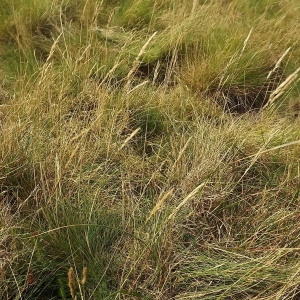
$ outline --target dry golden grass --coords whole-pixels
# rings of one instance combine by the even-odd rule
[[[185,1],[154,0],[144,1],[31,1],[27,3],[5,0],[0,6],[0,72],[2,79],[0,90],[0,236],[0,298],[9,299],[221,299],[283,299],[296,300],[299,295],[299,157],[300,130],[297,116],[299,93],[299,6],[298,1]]]

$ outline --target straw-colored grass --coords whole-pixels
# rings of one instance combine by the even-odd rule
[[[300,123],[299,119],[300,7],[297,0],[173,1],[169,0],[83,1],[35,1],[3,0],[0,5],[0,225],[0,299],[152,299],[234,299],[295,300],[300,297],[299,160]]]

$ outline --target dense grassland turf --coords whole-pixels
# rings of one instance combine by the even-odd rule
[[[84,0],[1,0],[0,7],[0,295],[0,299],[70,299],[74,300],[121,299],[182,300],[186,299],[223,300],[263,299],[268,300],[300,300],[300,82],[300,0]]]

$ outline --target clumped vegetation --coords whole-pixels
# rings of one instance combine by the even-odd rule
[[[299,69],[300,65],[300,8],[298,0],[234,0],[188,1],[154,0],[98,1],[2,0],[0,6],[0,223],[0,299],[16,299],[177,299],[236,299],[293,300],[300,299],[300,226],[300,183],[299,179],[300,135],[299,111],[300,103]]]

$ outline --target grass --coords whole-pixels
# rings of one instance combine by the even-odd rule
[[[299,73],[299,25],[300,7],[297,0],[270,1],[171,1],[167,0],[85,1],[4,1],[0,8],[0,225],[0,294],[2,299],[177,299],[234,299],[295,300],[300,297],[299,256],[299,146],[300,142],[299,103],[300,98]]]

